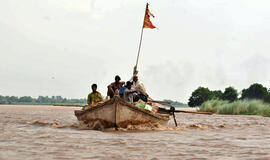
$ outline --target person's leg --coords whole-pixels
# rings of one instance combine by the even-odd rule
[[[113,98],[114,94],[109,90],[107,92],[107,96],[110,96],[108,97]]]

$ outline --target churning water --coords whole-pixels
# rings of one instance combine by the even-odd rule
[[[130,126],[126,129],[98,131],[90,130],[85,124],[79,123],[74,115],[74,110],[81,108],[72,107],[38,106],[10,106],[2,105],[0,108],[0,159],[73,159],[131,159],[153,159],[157,160],[162,159],[166,160],[173,159],[266,159],[270,159],[270,118],[258,116],[232,115],[205,115],[182,113],[177,113],[177,120],[180,127],[174,127],[174,123],[172,119],[167,126],[153,125],[148,124],[139,126]]]

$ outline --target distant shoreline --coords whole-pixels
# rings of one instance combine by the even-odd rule
[[[0,104],[0,108],[2,106],[19,106],[23,107],[28,106],[34,107],[35,106],[40,107],[38,106],[57,107],[79,107],[77,108],[82,107],[86,106],[84,105],[68,104],[67,104]],[[186,106],[188,107],[176,107],[176,110],[189,111],[195,112],[199,110],[199,108],[197,107],[193,107],[195,108],[190,107]],[[164,106],[167,108],[170,108],[166,106]]]
[[[86,105],[82,105],[70,104],[0,104],[0,106],[56,106],[71,107],[82,107]]]

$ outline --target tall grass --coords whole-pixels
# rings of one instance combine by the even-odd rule
[[[263,101],[259,100],[239,100],[232,103],[227,102],[229,101],[215,100],[211,100],[203,103],[200,108],[200,111],[205,112],[210,112],[219,114],[223,114],[246,115],[261,115],[266,117],[270,117],[270,104],[264,103]]]

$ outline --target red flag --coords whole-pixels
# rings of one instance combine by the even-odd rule
[[[152,23],[150,20],[151,15],[154,19],[154,15],[149,11],[148,6],[150,4],[147,3],[145,12],[144,23],[143,28],[148,28],[152,29],[156,28]]]

